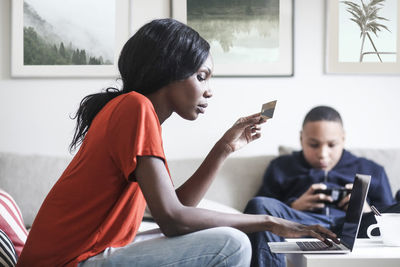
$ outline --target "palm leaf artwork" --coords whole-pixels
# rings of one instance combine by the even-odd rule
[[[380,61],[382,61],[380,54],[395,54],[391,52],[378,52],[378,51],[370,35],[371,31],[378,39],[378,33],[384,29],[390,32],[387,26],[386,26],[378,22],[385,21],[389,20],[378,15],[378,13],[384,6],[385,0],[372,0],[367,4],[362,0],[360,5],[351,1],[341,1],[347,6],[346,10],[351,14],[350,20],[354,22],[359,26],[360,30],[361,46],[359,62],[362,62],[364,55],[369,54],[376,54]],[[363,52],[366,36],[376,52]]]

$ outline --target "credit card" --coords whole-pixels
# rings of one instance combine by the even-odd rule
[[[274,111],[276,106],[277,100],[273,100],[275,101],[271,101],[262,105],[261,116],[266,119],[269,119],[273,117]]]

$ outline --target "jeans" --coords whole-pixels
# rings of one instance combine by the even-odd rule
[[[319,224],[326,228],[331,229],[335,228],[343,222],[336,219],[325,215],[308,212],[304,212],[293,209],[284,203],[273,198],[263,197],[256,197],[248,202],[244,212],[250,214],[265,214],[308,225]],[[253,251],[252,255],[251,266],[286,266],[284,254],[276,254],[271,252],[267,243],[270,242],[281,242],[285,239],[270,232],[264,231],[266,232],[260,232],[252,233],[248,235],[251,242]]]
[[[166,237],[160,234],[155,238],[131,243],[124,247],[116,248],[108,248],[103,252],[84,261],[79,263],[78,267],[120,266],[138,266],[142,267],[149,266],[153,267],[160,266],[249,266],[251,258],[251,245],[247,236],[241,231],[228,227],[217,227],[175,237]]]

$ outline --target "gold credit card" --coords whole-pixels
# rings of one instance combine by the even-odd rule
[[[269,119],[273,117],[274,112],[277,101],[278,100],[273,100],[275,101],[271,101],[262,105],[261,116],[266,119]]]

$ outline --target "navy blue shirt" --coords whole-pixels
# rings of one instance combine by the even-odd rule
[[[277,199],[289,205],[307,191],[312,184],[319,183],[325,183],[330,188],[342,187],[349,183],[353,183],[354,179],[356,173],[371,175],[371,182],[367,198],[368,204],[373,205],[380,209],[395,203],[387,176],[383,167],[365,158],[355,156],[344,149],[340,160],[333,169],[326,173],[324,170],[312,168],[304,158],[302,151],[294,152],[290,155],[281,156],[273,160],[268,167],[264,175],[263,183],[257,195],[269,197]],[[332,216],[343,216],[345,211],[331,206],[330,211]],[[322,213],[322,210],[317,210],[316,213]]]

